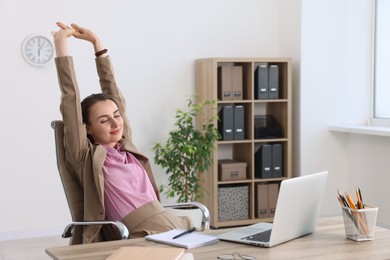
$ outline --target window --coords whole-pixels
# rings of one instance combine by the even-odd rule
[[[374,48],[374,80],[373,103],[373,120],[375,125],[386,125],[390,126],[390,0],[375,0],[375,25]]]

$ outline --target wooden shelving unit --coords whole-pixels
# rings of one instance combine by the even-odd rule
[[[241,105],[245,107],[245,138],[242,140],[218,141],[212,156],[214,162],[207,173],[204,173],[202,185],[205,190],[202,202],[209,208],[211,215],[211,226],[217,228],[252,224],[261,221],[273,221],[272,217],[264,218],[258,218],[255,212],[256,206],[256,186],[260,183],[280,183],[283,179],[291,178],[292,174],[291,150],[292,136],[291,132],[292,106],[291,102],[292,86],[292,82],[291,78],[292,70],[291,59],[287,58],[209,58],[196,60],[196,94],[203,100],[218,100],[215,109],[204,114],[203,117],[210,117],[212,113],[216,113],[225,105]],[[219,218],[218,189],[222,187],[234,187],[243,186],[248,187],[248,217],[244,219],[228,220],[221,221]],[[283,144],[283,170],[282,177],[278,178],[268,178],[264,179],[255,177],[255,153],[262,144]],[[242,77],[243,85],[242,100],[236,100],[222,101],[218,94],[218,67],[223,66],[242,66]],[[265,99],[261,100],[255,99],[255,71],[258,66],[263,64],[272,65],[278,65],[279,71],[279,99]],[[280,124],[282,131],[282,137],[274,139],[254,139],[254,117],[257,115],[272,115]],[[218,176],[218,160],[223,159],[231,159],[246,162],[247,166],[246,172],[247,176],[245,180],[225,181],[219,181]],[[201,116],[197,118],[197,123],[202,122],[203,118]],[[218,125],[217,119],[214,125]]]

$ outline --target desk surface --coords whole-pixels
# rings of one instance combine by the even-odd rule
[[[390,231],[383,228],[377,227],[375,233],[375,238],[371,241],[357,242],[347,239],[345,236],[344,226],[342,217],[333,217],[331,218],[320,218],[317,230],[313,233],[308,235],[271,248],[264,248],[222,241],[215,244],[187,250],[186,253],[192,253],[195,259],[217,259],[218,255],[237,252],[244,255],[256,256],[259,259],[294,259],[311,258],[342,259],[390,259]],[[130,246],[167,247],[167,245],[152,242],[142,239],[135,239],[80,245],[50,248],[46,249],[46,253],[54,259],[105,259],[121,246]],[[212,230],[207,232],[213,234],[218,234],[227,231],[220,228],[220,230]]]

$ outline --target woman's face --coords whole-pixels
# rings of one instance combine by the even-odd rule
[[[100,101],[92,105],[89,109],[89,118],[90,124],[86,126],[87,133],[91,135],[96,143],[107,146],[114,147],[117,142],[122,138],[123,130],[123,120],[121,116],[118,108],[116,104],[111,100],[107,100],[103,101]]]

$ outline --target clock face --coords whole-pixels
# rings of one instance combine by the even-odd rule
[[[23,55],[27,62],[33,65],[38,66],[42,66],[49,62],[53,56],[54,52],[53,44],[51,42],[47,37],[40,35],[34,35],[27,37],[24,41],[22,45],[22,51]]]

